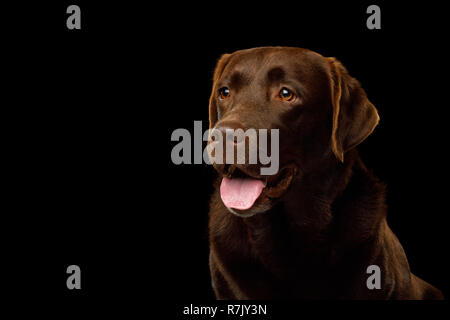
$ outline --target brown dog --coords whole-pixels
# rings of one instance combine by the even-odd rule
[[[280,170],[273,176],[261,177],[258,165],[215,165],[220,175],[210,205],[210,266],[213,288],[218,299],[269,299],[292,298],[333,299],[439,299],[444,297],[440,291],[411,273],[402,246],[387,224],[386,219],[385,187],[366,168],[359,157],[356,148],[375,128],[379,120],[377,112],[357,80],[351,77],[343,66],[335,58],[326,58],[307,49],[280,47],[262,47],[223,55],[217,64],[210,102],[210,128],[279,129],[279,151]],[[381,287],[368,287],[368,267],[372,265],[379,266]],[[247,207],[240,207],[227,200],[230,193]]]

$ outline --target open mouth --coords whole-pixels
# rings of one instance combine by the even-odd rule
[[[232,209],[243,210],[250,210],[256,203],[261,204],[266,203],[273,199],[281,197],[289,187],[296,173],[295,166],[284,166],[276,175],[268,176],[262,176],[253,174],[244,167],[239,167],[232,165],[224,167],[223,178],[220,187],[220,192],[221,198],[225,206]]]

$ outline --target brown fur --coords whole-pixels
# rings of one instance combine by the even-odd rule
[[[215,70],[213,90],[210,101],[210,127],[225,126],[239,126],[243,128],[280,128],[280,168],[296,168],[288,172],[291,178],[258,200],[269,209],[247,218],[234,215],[222,203],[219,192],[220,176],[210,203],[209,237],[210,241],[210,267],[214,291],[218,299],[272,299],[295,298],[330,299],[443,299],[440,291],[412,274],[402,247],[386,222],[385,186],[365,168],[355,147],[373,131],[379,120],[376,109],[368,100],[358,81],[351,77],[335,58],[326,58],[304,48],[266,47],[240,51],[222,56]],[[273,93],[291,80],[301,96],[296,103],[286,104],[276,100]],[[381,268],[381,289],[369,290],[366,285],[368,266],[374,264]],[[231,88],[232,96],[225,101],[218,100],[217,91],[224,84]],[[224,167],[216,167],[220,174],[226,174]]]

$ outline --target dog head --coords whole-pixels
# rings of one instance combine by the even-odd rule
[[[262,175],[260,170],[268,164],[250,163],[249,158],[253,148],[259,149],[259,143],[248,146],[250,141],[248,135],[237,142],[233,136],[234,149],[243,143],[248,145],[244,148],[245,163],[231,163],[213,164],[222,177],[221,194],[224,204],[234,213],[243,217],[266,211],[287,192],[295,177],[313,170],[324,161],[345,161],[345,153],[359,144],[373,131],[379,120],[377,110],[369,101],[359,82],[350,76],[341,63],[334,58],[327,58],[307,49],[284,47],[263,47],[238,51],[232,54],[224,54],[217,63],[213,78],[213,87],[210,99],[209,112],[210,128],[223,135],[225,141],[229,140],[228,131],[239,129],[243,131],[264,129],[270,134],[274,129],[278,129],[278,141],[274,141],[269,134],[270,153],[274,151],[273,143],[279,143],[274,150],[279,152],[279,170],[271,175]],[[224,148],[224,158],[228,149]]]

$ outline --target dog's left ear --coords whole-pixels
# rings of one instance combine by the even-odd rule
[[[331,140],[331,148],[336,157],[342,162],[344,161],[344,153],[358,145],[370,135],[377,125],[379,121],[378,113],[374,105],[369,101],[365,92],[358,81],[349,75],[345,67],[336,58],[326,58],[330,66],[331,92],[333,111],[332,131]]]

